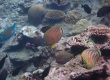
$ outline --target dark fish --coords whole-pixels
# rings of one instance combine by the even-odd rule
[[[8,74],[7,70],[3,70],[0,74],[0,80],[6,80],[6,79],[8,75]]]
[[[109,13],[110,11],[110,6],[103,6],[103,7],[99,9],[97,13],[97,17],[102,17]]]
[[[58,4],[60,4],[60,0],[57,0]]]
[[[46,26],[42,28],[41,27],[41,31],[44,33],[49,29],[52,27]]]
[[[0,42],[1,42],[5,41],[9,39],[14,35],[16,28],[16,24],[12,24],[14,25],[10,27],[8,27],[1,33],[0,38]]]
[[[82,6],[84,9],[86,13],[90,14],[91,12],[91,8],[86,4],[82,5]]]
[[[45,69],[42,74],[41,78],[44,79],[48,74],[50,70],[51,66],[50,65],[46,68]]]
[[[7,53],[6,56],[1,59],[0,62],[0,69],[4,66],[5,60],[8,56],[7,57]]]
[[[23,66],[18,66],[20,67],[17,67],[13,70],[12,75],[13,76],[14,76],[18,75],[22,67]]]

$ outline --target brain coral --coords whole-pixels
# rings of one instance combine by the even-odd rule
[[[63,11],[59,10],[53,10],[49,11],[45,16],[45,19],[50,20],[59,20],[64,18],[65,17],[65,13]]]
[[[31,5],[33,6],[29,9],[28,14],[28,18],[30,22],[31,23],[35,25],[37,25],[41,23],[44,16],[45,16],[45,12],[46,12],[42,5],[38,4],[33,4],[35,5]]]
[[[81,19],[82,15],[80,12],[81,11],[75,10],[74,10],[67,12],[67,13],[64,20],[67,24],[68,23],[75,24],[77,21]]]
[[[51,1],[56,4],[62,6],[66,6],[64,5],[68,4],[69,0],[59,0],[60,1],[60,5],[58,2],[58,0],[53,0]]]

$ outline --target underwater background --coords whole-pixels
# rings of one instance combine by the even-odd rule
[[[0,0],[0,80],[110,80],[110,0]]]

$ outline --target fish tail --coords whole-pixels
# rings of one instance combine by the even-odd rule
[[[15,31],[16,29],[16,23],[14,23],[13,26],[12,26]]]

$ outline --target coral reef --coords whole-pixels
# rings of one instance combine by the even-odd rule
[[[109,27],[105,27],[105,25],[97,25],[95,26],[91,26],[85,30],[86,31],[82,33],[77,35],[66,38],[66,41],[65,41],[57,46],[58,47],[63,50],[63,49],[68,48],[72,48],[74,51],[80,48],[80,49],[82,48],[86,49],[84,48],[89,48],[94,46],[93,43],[94,42],[99,49],[104,50],[108,49],[109,51],[110,47],[110,44],[109,46],[110,40],[110,28]],[[92,43],[90,39],[94,40],[93,41]]]
[[[29,22],[35,25],[37,25],[41,23],[44,16],[46,12],[44,8],[41,4],[36,4],[32,5],[33,6],[29,9],[28,13],[28,16]]]
[[[96,64],[98,65],[93,68],[89,70],[86,69],[82,67],[81,63],[80,65],[81,61],[80,63],[81,59],[81,58],[82,57],[78,56],[76,57],[73,59],[72,59],[67,63],[62,66],[58,67],[55,67],[51,68],[51,69],[48,76],[44,79],[47,80],[85,80],[90,79],[93,75],[94,77],[96,73],[98,77],[98,74],[100,76],[105,73],[105,69],[107,69],[103,66],[107,65],[103,63],[105,62],[103,58]]]
[[[64,21],[69,24],[74,24],[79,20],[81,19],[82,15],[80,11],[76,10],[71,10],[73,11],[68,11],[65,17]]]
[[[45,16],[44,22],[49,21],[51,22],[54,21],[58,21],[64,18],[65,17],[65,13],[63,11],[59,10],[52,10],[48,12]],[[45,20],[46,18],[46,21]]]

